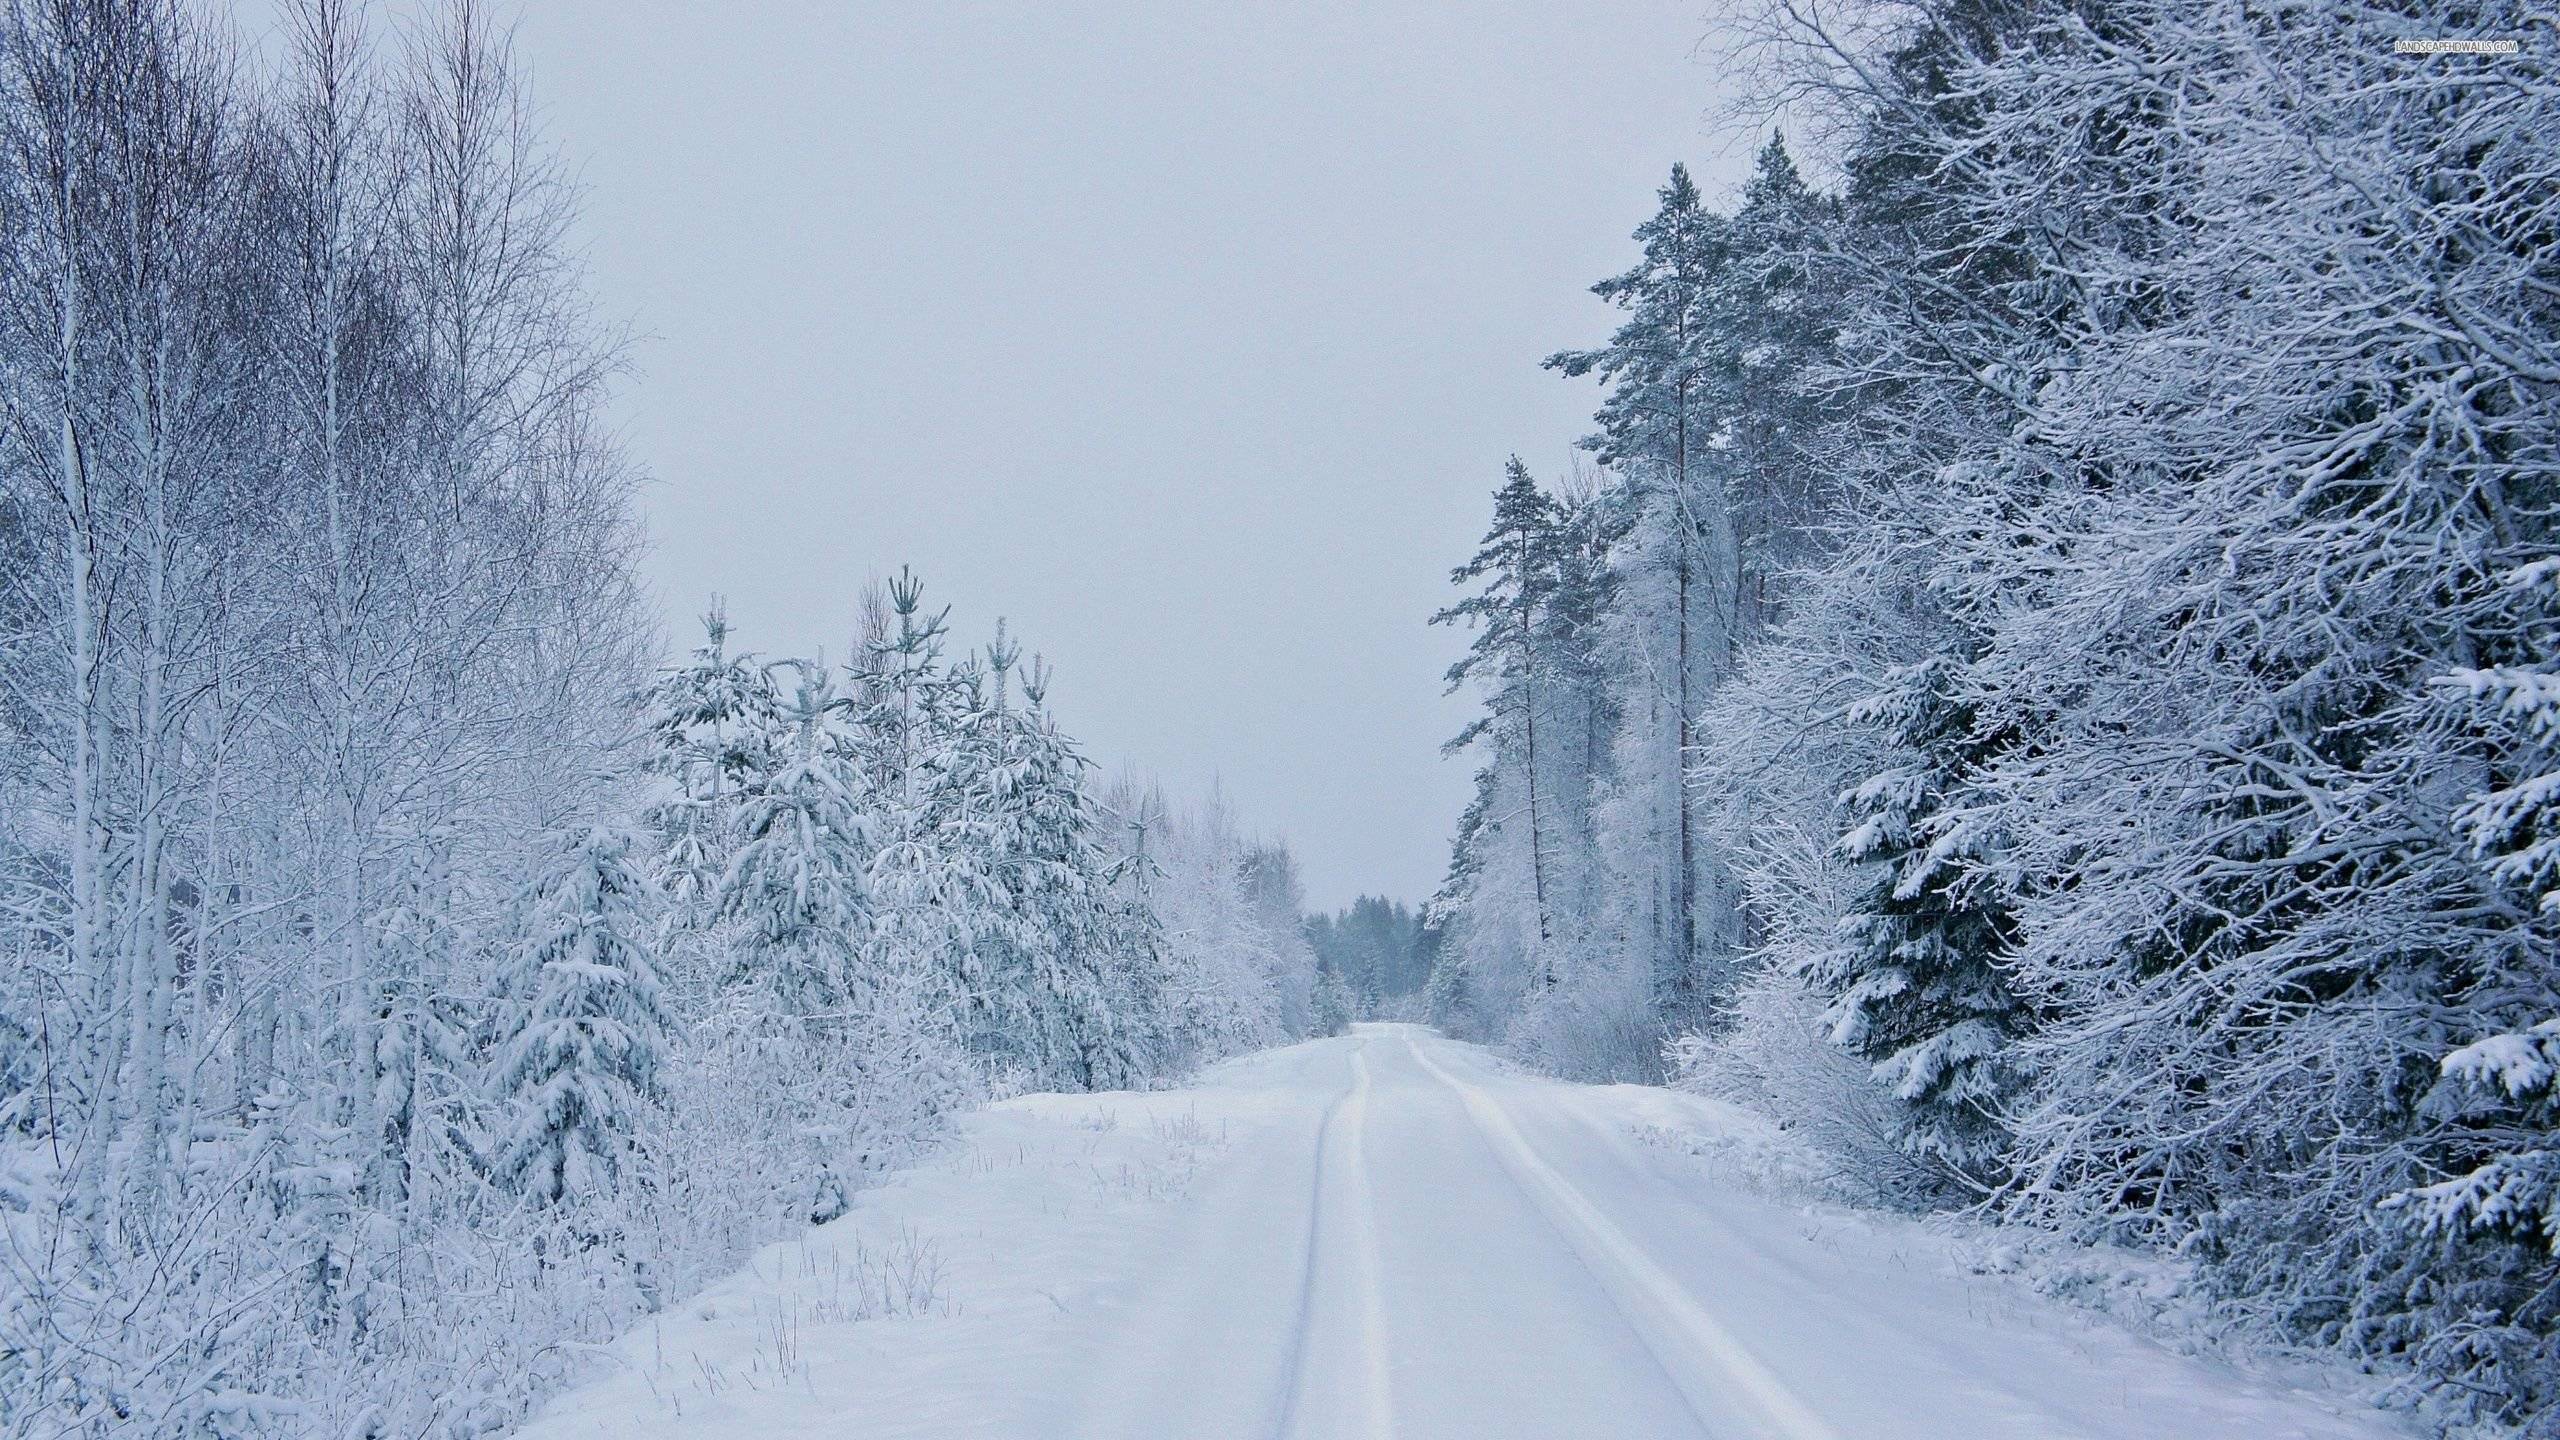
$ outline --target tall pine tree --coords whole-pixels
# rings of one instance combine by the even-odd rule
[[[1701,941],[1698,819],[1683,774],[1693,752],[1696,706],[1730,649],[1734,597],[1717,581],[1730,571],[1731,519],[1710,480],[1715,436],[1706,350],[1728,223],[1705,206],[1685,166],[1675,166],[1654,214],[1634,231],[1643,253],[1633,268],[1592,288],[1628,315],[1604,347],[1555,354],[1545,363],[1569,376],[1597,375],[1606,387],[1595,434],[1585,442],[1619,478],[1614,501],[1623,510],[1616,563],[1643,583],[1622,593],[1618,623],[1639,630],[1623,647],[1631,655],[1658,655],[1622,722],[1641,727],[1622,735],[1620,783],[1646,798],[1625,811],[1639,831],[1623,838],[1640,873],[1626,877],[1633,910],[1626,923],[1651,972],[1656,1004],[1668,1015],[1697,1009]]]
[[[1451,666],[1444,679],[1452,692],[1472,682],[1484,687],[1487,711],[1443,746],[1444,753],[1455,753],[1490,738],[1497,766],[1509,758],[1523,788],[1537,938],[1543,950],[1553,936],[1546,817],[1540,802],[1541,767],[1549,760],[1539,750],[1538,721],[1553,658],[1541,655],[1545,613],[1560,580],[1559,508],[1516,455],[1508,461],[1504,485],[1496,492],[1493,521],[1475,556],[1452,572],[1452,584],[1480,588],[1432,617],[1435,624],[1466,623],[1478,632],[1467,653]],[[1555,977],[1542,954],[1537,983],[1552,986]]]

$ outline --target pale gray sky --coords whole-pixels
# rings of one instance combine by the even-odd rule
[[[1314,904],[1335,906],[1366,890],[1419,901],[1437,884],[1471,764],[1437,754],[1467,712],[1439,684],[1463,637],[1424,626],[1482,526],[1507,453],[1559,473],[1593,406],[1591,389],[1538,370],[1541,355],[1604,335],[1612,316],[1585,288],[1630,259],[1628,235],[1676,158],[1713,188],[1746,167],[1750,149],[1708,133],[1716,77],[1692,56],[1710,24],[1697,0],[1494,0],[1490,3],[871,3],[526,0],[518,42],[552,134],[583,172],[593,288],[605,312],[647,333],[617,415],[635,457],[652,471],[653,578],[679,644],[715,589],[755,649],[843,655],[864,578],[912,563],[972,640],[1002,616],[1055,663],[1061,719],[1105,765],[1138,764],[1195,793],[1221,781],[1248,823],[1292,839]]]

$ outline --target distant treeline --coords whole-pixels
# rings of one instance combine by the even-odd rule
[[[1304,920],[1304,931],[1324,970],[1339,976],[1358,997],[1369,1003],[1418,994],[1425,986],[1440,945],[1438,932],[1427,927],[1422,912],[1381,896],[1362,896],[1338,913],[1313,915]]]

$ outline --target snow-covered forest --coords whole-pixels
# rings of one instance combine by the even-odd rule
[[[845,661],[756,655],[713,606],[701,635],[660,637],[636,579],[635,473],[598,417],[621,351],[592,315],[568,236],[575,199],[495,17],[473,0],[374,27],[351,0],[297,0],[270,55],[197,7],[154,0],[27,0],[0,20],[0,863],[0,1433],[15,1435],[469,1435],[509,1427],[596,1342],[735,1265],[753,1245],[830,1217],[958,1108],[1018,1090],[1132,1087],[1308,1032],[1316,984],[1291,856],[1216,805],[1184,805],[1137,781],[1105,789],[1049,711],[1050,670],[1000,624],[960,639],[910,575],[841,596]]]
[[[1427,986],[1441,932],[1428,926],[1426,915],[1401,902],[1382,896],[1362,896],[1336,914],[1308,916],[1305,932],[1324,976],[1339,977],[1349,1007],[1365,1015],[1407,1010]]]
[[[1451,682],[1482,696],[1482,717],[1453,742],[1482,767],[1433,916],[1444,935],[1433,1018],[1569,1076],[1669,1079],[1747,1102],[1821,1142],[1874,1195],[2192,1257],[2233,1322],[2381,1365],[2450,1416],[2547,1423],[2560,1401],[2560,1090],[2560,515],[2560,90],[2545,24],[2455,3],[2247,5],[2168,0],[1931,0],[1879,8],[1779,1],[1747,14],[1724,56],[1765,141],[1747,186],[1715,197],[1674,169],[1624,271],[1596,287],[1624,316],[1614,335],[1545,363],[1600,387],[1587,468],[1545,482],[1514,462],[1446,619],[1473,632]],[[2472,35],[2502,14],[2521,52],[2403,51],[2392,39]]]
[[[765,1433],[755,1407],[936,1398],[932,1433],[1055,1433],[1061,1414],[1107,1418],[1092,1434],[2560,1434],[2560,77],[2551,24],[2451,0],[1749,0],[1704,55],[1748,179],[1704,186],[1674,166],[1625,255],[1593,288],[1616,328],[1557,335],[1549,382],[1598,407],[1572,464],[1496,466],[1481,538],[1436,614],[1474,779],[1443,883],[1311,915],[1297,857],[1188,755],[1198,793],[1100,769],[1066,731],[1105,635],[1060,677],[1047,600],[1020,627],[896,563],[915,537],[837,535],[790,618],[832,638],[785,653],[714,596],[670,634],[646,562],[649,467],[613,410],[633,341],[604,317],[568,160],[491,0],[15,0],[0,9],[0,1436],[469,1437],[505,1433]],[[1232,354],[1150,331],[1106,353],[1092,297],[923,357],[862,337],[966,395],[952,433],[998,434],[1023,504],[990,523],[1042,532],[1100,485],[982,393],[1129,366],[1120,394],[1198,386],[1150,416],[1221,389],[1393,413],[1449,353],[1382,344],[1394,372],[1354,372],[1332,331],[1277,332]],[[1211,560],[1163,599],[1137,554],[1075,555],[1078,588],[1194,649],[1159,681],[1097,687],[1189,724],[1209,701],[1385,734],[1391,707],[1313,682],[1210,590],[1336,647],[1312,565],[1277,594]],[[1113,124],[1122,96],[1054,117],[1082,146],[1000,150],[1092,212],[1009,193],[966,165],[887,163],[861,195],[1002,191],[978,208],[877,205],[924,256],[993,214],[1047,245],[1042,217],[1153,221],[1200,257],[1257,255],[1173,160]],[[1961,1257],[2025,1247],[2166,1280],[2233,1352],[2361,1369],[2414,1415],[2326,1428],[2315,1389],[2110,1337]],[[1254,505],[1185,510],[1163,499],[1243,487],[1193,437],[1268,446],[1218,413],[1183,414],[1180,475],[1137,475],[1146,515],[1289,529]],[[1227,115],[1250,144],[1377,137],[1276,80]],[[1142,227],[1059,237],[1173,312],[1235,287],[1162,281]],[[1390,769],[1342,761],[1353,841],[1440,807],[1405,805]],[[1276,247],[1349,272],[1358,204],[1301,201],[1324,243]],[[926,489],[884,447],[840,487]],[[910,53],[978,55],[989,34],[917,38]],[[1268,730],[1216,737],[1262,771]],[[1323,904],[1356,892],[1307,849]]]

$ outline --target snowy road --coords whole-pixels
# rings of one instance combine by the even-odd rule
[[[1365,1026],[1354,1036],[1279,1050],[1221,1067],[1193,1089],[1148,1095],[1026,1097],[975,1116],[949,1154],[866,1197],[860,1209],[620,1342],[620,1370],[558,1402],[528,1436],[1299,1437],[1609,1437],[1824,1440],[2056,1437],[2376,1437],[2400,1433],[2370,1411],[2186,1358],[1951,1262],[1951,1241],[1901,1220],[1781,1201],[1717,1179],[1684,1146],[1646,1143],[1643,1133],[1731,1141],[1756,1122],[1709,1103],[1635,1087],[1578,1087],[1516,1075],[1477,1050],[1411,1027]],[[931,1298],[897,1300],[895,1279],[931,1272]]]

